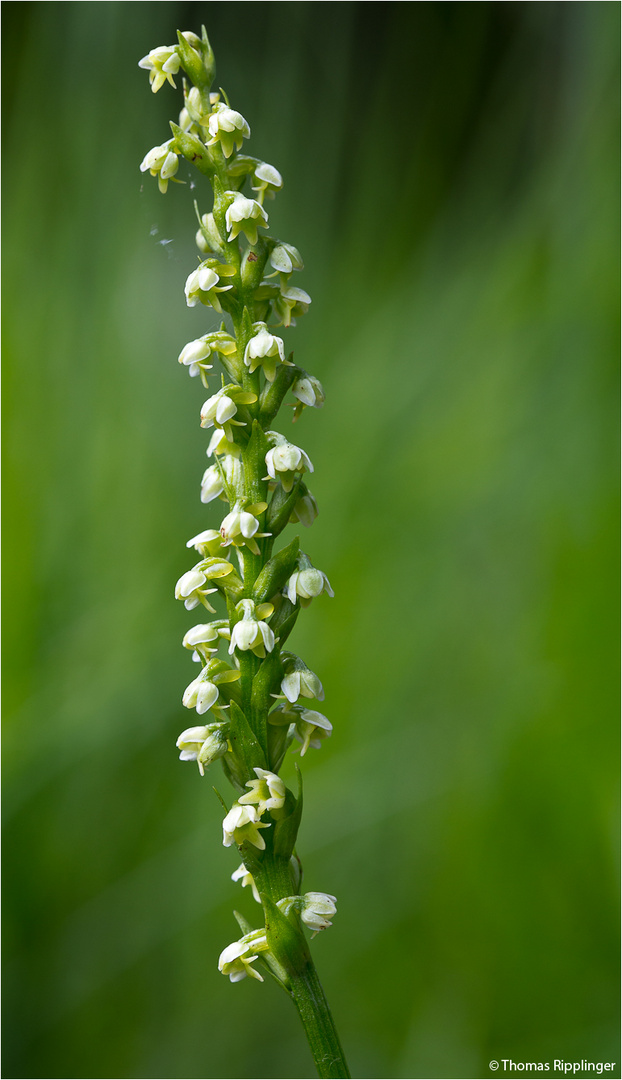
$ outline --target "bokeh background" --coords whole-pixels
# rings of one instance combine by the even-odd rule
[[[253,900],[228,880],[237,860],[220,845],[219,768],[205,781],[176,759],[174,740],[190,720],[179,699],[194,669],[179,642],[190,622],[172,587],[190,563],[184,540],[218,520],[198,499],[207,436],[196,423],[203,392],[175,362],[183,343],[214,325],[209,312],[186,309],[182,285],[195,262],[193,196],[208,209],[206,190],[172,185],[164,198],[137,165],[181,107],[170,86],[154,97],[137,59],[182,30],[209,26],[221,83],[253,128],[249,150],[280,168],[287,186],[270,208],[273,230],[303,251],[312,310],[286,338],[300,363],[324,381],[327,407],[306,412],[294,431],[315,463],[320,518],[302,542],[336,588],[302,617],[292,644],[324,681],[334,738],[304,759],[306,805],[300,839],[307,888],[338,894],[340,910],[332,930],[314,941],[316,959],[356,1078],[489,1077],[489,1059],[617,1061],[616,790],[616,526],[618,5],[609,2],[535,3],[12,3],[4,8],[5,755],[5,1077],[154,1078],[311,1077],[314,1070],[293,1008],[275,985],[231,984],[216,971],[218,952],[237,935],[232,906],[256,918]]]

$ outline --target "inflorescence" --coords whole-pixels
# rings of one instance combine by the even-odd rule
[[[251,131],[245,118],[231,107],[224,92],[213,93],[214,57],[204,29],[201,37],[191,33],[178,34],[178,44],[153,49],[138,65],[148,70],[153,92],[183,71],[184,105],[170,139],[147,152],[139,168],[157,178],[161,193],[177,180],[181,157],[207,177],[213,192],[213,207],[205,213],[197,206],[199,262],[184,282],[187,306],[203,305],[224,319],[180,350],[179,362],[211,392],[200,410],[200,425],[211,433],[199,494],[203,503],[222,501],[229,507],[218,528],[208,528],[186,543],[200,558],[178,581],[174,592],[189,611],[201,607],[217,618],[191,627],[182,640],[201,670],[184,691],[182,705],[195,710],[202,721],[184,730],[176,742],[182,761],[196,761],[201,775],[218,758],[238,795],[223,820],[223,845],[237,848],[243,860],[232,875],[263,905],[266,925],[254,930],[238,915],[243,936],[222,951],[218,966],[234,983],[246,977],[263,978],[252,964],[258,960],[288,989],[295,958],[306,955],[302,925],[317,932],[329,926],[336,911],[334,896],[317,892],[301,893],[301,867],[294,848],[302,809],[302,792],[294,796],[279,774],[287,750],[298,743],[301,756],[331,735],[331,723],[315,706],[325,698],[320,678],[298,656],[284,648],[301,609],[324,592],[333,595],[329,580],[300,549],[298,537],[276,553],[273,544],[289,523],[310,527],[319,511],[306,482],[314,467],[305,450],[271,427],[287,394],[292,393],[295,422],[306,408],[321,408],[325,397],[320,381],[295,363],[275,329],[292,327],[309,308],[311,297],[291,281],[304,267],[297,248],[271,235],[265,204],[281,190],[284,182],[277,168],[242,151]],[[220,617],[211,600],[225,601],[226,617]],[[213,386],[215,361],[222,367],[220,386]]]

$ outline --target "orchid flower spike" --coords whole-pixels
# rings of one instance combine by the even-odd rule
[[[200,515],[186,547],[196,561],[177,579],[175,594],[189,612],[203,608],[214,617],[193,618],[181,641],[195,663],[180,698],[184,709],[195,710],[197,723],[185,728],[175,742],[181,761],[195,761],[200,775],[219,760],[225,781],[234,787],[234,803],[217,793],[225,809],[221,843],[239,852],[232,879],[250,888],[266,922],[255,930],[236,913],[242,936],[221,950],[217,967],[233,984],[246,979],[264,981],[254,964],[261,963],[296,1000],[320,1075],[350,1076],[330,1012],[316,980],[305,927],[316,933],[329,927],[337,909],[334,895],[302,891],[302,867],[298,853],[298,832],[303,807],[301,778],[295,795],[280,772],[287,753],[298,748],[302,759],[332,734],[332,723],[314,707],[325,699],[321,680],[300,657],[284,648],[305,608],[322,593],[334,596],[328,579],[299,548],[299,537],[280,538],[290,524],[311,527],[317,515],[317,502],[305,484],[314,467],[306,449],[281,434],[278,416],[283,406],[293,402],[295,422],[306,409],[320,410],[326,397],[320,380],[298,365],[288,337],[298,318],[309,311],[311,296],[292,281],[305,270],[302,256],[295,245],[273,235],[266,208],[285,184],[277,168],[246,151],[251,128],[243,115],[231,107],[224,89],[212,90],[216,61],[204,26],[199,34],[178,31],[177,44],[154,48],[140,60],[154,93],[181,74],[183,98],[175,107],[172,137],[146,152],[139,169],[156,177],[161,193],[179,180],[180,162],[197,177],[177,193],[193,192],[195,220],[190,231],[200,254],[182,273],[179,285],[194,321],[177,361],[208,392],[200,410],[200,437],[207,457],[196,500]]]

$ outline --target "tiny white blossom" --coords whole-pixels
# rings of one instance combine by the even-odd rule
[[[291,910],[296,910],[300,915],[302,922],[317,933],[333,925],[330,920],[336,913],[336,897],[329,894],[317,892],[310,892],[300,896],[289,896],[277,901],[277,907],[287,916]]]
[[[183,646],[188,649],[192,649],[196,648],[197,644],[206,644],[219,641],[219,636],[217,628],[211,623],[206,624],[197,624],[185,633],[182,642]]]
[[[305,665],[297,656],[291,659],[286,659],[284,664],[286,673],[281,682],[281,690],[289,702],[293,703],[297,701],[300,696],[307,698],[315,698],[321,702],[324,698],[324,692],[322,684],[318,676]]]
[[[233,509],[223,520],[220,527],[220,532],[224,547],[232,544],[236,547],[246,546],[255,554],[261,554],[255,537],[264,537],[270,534],[258,533],[259,522],[256,516],[248,510],[243,510],[244,502],[235,504]],[[266,503],[251,507],[258,513],[266,509]]]
[[[221,973],[229,976],[231,982],[237,982],[249,976],[263,982],[263,977],[252,967],[252,963],[257,959],[259,954],[268,948],[265,930],[257,930],[246,935],[237,942],[232,943],[223,950],[219,957],[218,966]]]
[[[186,344],[179,355],[178,361],[188,368],[191,377],[201,376],[203,384],[207,387],[208,383],[206,373],[213,370],[213,365],[206,362],[214,353],[229,356],[237,351],[236,341],[229,335],[222,331],[207,334]]]
[[[301,757],[305,755],[308,748],[320,748],[321,742],[332,734],[332,724],[324,715],[315,710],[301,708],[299,715],[299,719],[296,723],[294,734],[295,738],[302,743],[301,752]]]
[[[332,724],[323,714],[300,705],[287,703],[277,706],[268,717],[268,723],[278,727],[286,725],[290,726],[290,732],[298,741],[302,743],[301,756],[305,755],[309,747],[316,748],[321,747],[321,742],[332,734]]]
[[[268,227],[268,216],[259,202],[248,198],[238,192],[228,192],[227,194],[234,197],[226,212],[225,217],[226,226],[229,233],[228,239],[232,242],[242,231],[251,245],[256,245],[258,240],[257,227]]]
[[[281,243],[274,247],[269,257],[269,261],[273,268],[281,273],[289,275],[295,270],[302,270],[304,267],[303,259],[298,250],[292,245]]]
[[[253,323],[253,328],[256,332],[247,344],[244,356],[244,362],[252,374],[261,365],[268,381],[272,382],[275,377],[277,363],[285,363],[285,355],[283,339],[269,332],[265,323]]]
[[[242,463],[236,458],[232,456],[226,456],[223,461],[206,469],[201,480],[201,499],[202,503],[208,503],[221,496],[228,490],[235,492],[243,486],[243,470]]]
[[[221,102],[214,105],[208,124],[211,139],[209,145],[220,142],[225,157],[230,158],[234,148],[239,150],[243,143],[243,139],[250,137],[250,129],[248,123],[240,113]]]
[[[297,597],[302,607],[308,606],[312,599],[318,596],[324,591],[330,596],[335,596],[326,574],[311,566],[294,572],[289,579],[284,591],[291,603],[295,605]]]
[[[224,755],[229,747],[224,724],[212,724],[203,726],[196,726],[185,730],[179,737],[176,744],[180,751],[180,761],[196,760],[200,772],[203,776],[205,767]]]
[[[166,192],[169,179],[175,175],[178,169],[179,161],[177,156],[171,148],[173,140],[153,148],[146,154],[140,166],[142,172],[149,170],[152,176],[158,176],[159,189],[162,193]]]
[[[176,85],[173,76],[178,73],[180,65],[180,58],[176,46],[162,46],[152,50],[138,62],[138,66],[149,71],[149,77],[152,92],[156,93],[167,79],[175,89]]]
[[[232,456],[227,456],[219,464],[210,466],[205,470],[201,482],[201,499],[202,503],[208,503],[221,496],[227,489],[237,491],[243,485],[243,470],[242,463],[236,458]]]
[[[181,130],[187,133],[191,132],[194,134],[199,134],[199,130],[189,113],[186,107],[184,107],[180,110],[178,123]]]
[[[207,127],[209,119],[210,111],[206,112],[203,104],[201,92],[198,87],[193,86],[188,93],[186,100],[187,111],[194,121],[202,126]]]
[[[243,863],[231,874],[231,880],[235,882],[240,881],[243,888],[250,884],[253,896],[257,903],[261,903],[261,898],[254,879]]]
[[[206,254],[209,252],[220,252],[222,249],[222,239],[213,217],[213,213],[206,213],[201,216],[201,226],[195,235],[195,241],[200,251]]]
[[[265,656],[265,651],[271,652],[274,647],[274,635],[270,627],[265,622],[248,619],[242,619],[233,627],[229,652],[233,654],[235,647],[244,652],[250,650],[260,657]]]
[[[186,609],[191,610],[201,603],[210,611],[214,612],[214,610],[204,597],[217,590],[203,587],[209,579],[220,578],[233,573],[233,566],[225,559],[213,557],[186,572],[178,581],[175,587],[175,598],[184,600]]]
[[[280,292],[274,301],[274,310],[281,323],[285,326],[295,325],[295,318],[307,312],[312,301],[310,296],[302,289],[287,286],[281,288]]]
[[[319,408],[323,406],[325,400],[325,396],[323,388],[319,380],[313,376],[306,374],[295,380],[292,386],[292,392],[299,400],[303,405]]]
[[[211,438],[206,451],[207,456],[221,455],[232,456],[239,459],[241,453],[241,449],[236,443],[232,442],[228,439],[225,431],[220,428],[216,428]]]
[[[242,806],[235,802],[223,821],[223,845],[228,848],[235,843],[239,845],[245,841],[261,850],[265,850],[265,842],[258,830],[271,827],[268,823],[262,823],[254,806]]]
[[[218,687],[201,673],[201,674],[190,683],[183,694],[182,703],[186,708],[196,708],[197,713],[201,715],[208,711],[215,703],[218,699],[219,694]]]
[[[207,427],[214,426],[215,423],[222,427],[230,419],[235,416],[237,409],[236,403],[225,393],[220,391],[205,402],[201,410],[201,427]]]
[[[187,610],[191,610],[203,603],[209,610],[214,611],[204,597],[216,591],[215,589],[204,590],[203,587],[207,581],[206,575],[200,570],[193,569],[184,573],[178,581],[175,588],[175,595],[176,599],[183,599]]]
[[[198,661],[202,658],[207,661],[216,654],[222,638],[228,639],[229,635],[228,629],[218,627],[211,623],[207,624],[198,624],[187,631],[182,640],[182,644],[184,648],[193,650],[193,659]]]
[[[258,779],[249,781],[245,784],[251,791],[239,797],[238,802],[242,805],[257,804],[257,812],[259,816],[268,810],[276,810],[281,809],[285,801],[286,789],[284,781],[275,773],[257,767],[253,768]]]
[[[182,704],[187,708],[196,708],[197,713],[201,715],[210,710],[219,698],[219,684],[237,681],[240,677],[239,670],[231,668],[221,661],[210,660],[202,670],[200,675],[191,682],[186,689],[182,698]]]
[[[228,384],[205,402],[201,410],[201,427],[208,428],[215,426],[223,428],[229,441],[233,443],[233,436],[232,425],[239,426],[246,426],[243,422],[233,419],[237,414],[238,405],[251,403],[257,400],[257,396],[253,392],[243,390],[234,384]]]
[[[222,474],[218,466],[214,465],[208,467],[204,473],[201,482],[201,502],[208,503],[219,497],[224,492],[224,482]]]
[[[265,612],[272,613],[273,609],[271,605],[260,605],[256,607],[252,600],[245,599],[236,604],[236,609],[243,617],[234,625],[231,635],[229,654],[233,655],[235,647],[242,651],[252,651],[261,658],[265,657],[266,651],[270,652],[274,649],[275,641],[274,634],[269,626],[261,617]]]
[[[254,182],[251,187],[258,195],[258,199],[262,204],[264,197],[273,198],[278,190],[282,188],[283,184],[283,180],[281,175],[276,168],[267,163],[263,162],[256,166],[253,176]]]
[[[289,492],[292,488],[296,474],[301,474],[306,471],[313,472],[314,468],[307,454],[299,447],[284,440],[282,436],[276,436],[279,440],[275,446],[266,453],[265,460],[269,477],[275,480],[280,480],[285,491]]]
[[[205,557],[215,557],[220,555],[223,551],[222,539],[218,530],[209,529],[211,530],[205,530],[190,539],[186,544],[186,548],[194,548],[197,552]]]
[[[204,337],[192,341],[186,344],[179,355],[178,362],[188,367],[190,375],[194,377],[199,374],[200,369],[199,365],[208,370],[213,370],[213,365],[208,365],[203,362],[210,357],[212,350],[210,346],[206,341]]]
[[[216,311],[221,312],[222,310],[217,294],[230,290],[233,285],[219,285],[220,276],[212,267],[202,264],[188,276],[185,285],[186,304],[190,307],[194,307],[200,302],[208,306],[212,306]]]

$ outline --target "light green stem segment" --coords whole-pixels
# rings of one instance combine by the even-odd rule
[[[319,1078],[349,1078],[350,1074],[330,1010],[329,1006],[311,957],[301,973],[290,977],[291,994],[301,1018],[318,1073]]]
[[[349,1078],[350,1074],[334,1021],[314,964],[300,923],[276,920],[278,912],[270,909],[271,903],[266,899],[266,924],[274,953],[286,976],[286,988],[295,1004],[304,1028],[319,1078]],[[288,863],[274,855],[268,848],[262,861],[261,870],[257,873],[256,881],[260,891],[274,903],[291,892],[291,880]]]

